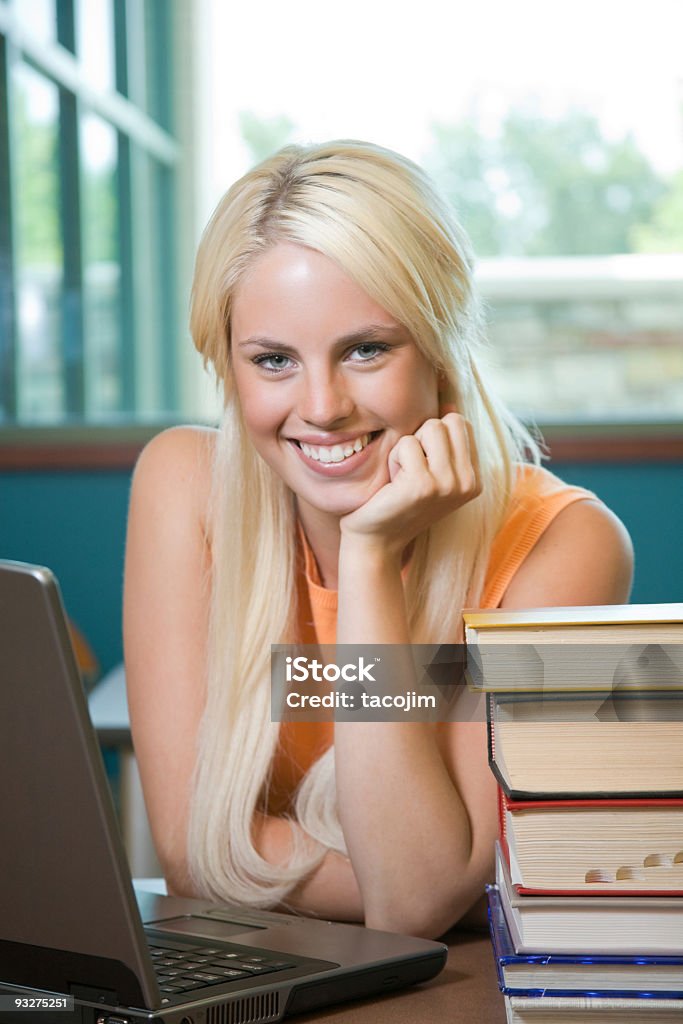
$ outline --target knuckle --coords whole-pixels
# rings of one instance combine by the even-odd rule
[[[416,487],[417,496],[420,501],[428,501],[439,495],[437,481],[429,473],[421,474],[421,478]]]
[[[472,467],[470,470],[464,474],[461,480],[461,485],[463,493],[470,499],[479,495],[482,489],[480,480]]]
[[[433,435],[443,429],[443,423],[440,419],[434,418],[429,418],[423,422],[416,434],[416,436]]]
[[[438,480],[436,489],[439,497],[448,498],[458,491],[458,484],[455,475],[451,472],[447,472],[442,474]]]

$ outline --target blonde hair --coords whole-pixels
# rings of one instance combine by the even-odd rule
[[[270,721],[270,644],[297,641],[296,586],[296,518],[293,494],[256,453],[245,432],[230,367],[231,308],[236,286],[257,256],[281,240],[309,247],[332,259],[376,301],[409,330],[415,342],[447,383],[444,400],[453,403],[472,426],[480,464],[482,494],[417,538],[405,587],[412,642],[433,643],[461,639],[461,609],[481,594],[490,545],[500,525],[511,490],[515,462],[539,456],[531,436],[486,389],[476,357],[483,341],[480,308],[472,286],[472,260],[467,239],[424,173],[409,160],[375,145],[345,141],[307,147],[287,147],[250,171],[224,195],[205,230],[197,255],[190,325],[195,345],[223,382],[226,408],[216,450],[212,507],[212,597],[209,633],[207,701],[199,738],[188,844],[189,869],[197,890],[205,896],[260,906],[277,905],[318,864],[328,849],[346,851],[336,809],[333,754],[329,751],[311,768],[298,791],[294,810],[293,851],[287,866],[272,866],[257,853],[251,836],[255,811],[266,802],[270,767],[278,741],[278,725]]]

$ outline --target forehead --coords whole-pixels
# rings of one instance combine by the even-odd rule
[[[253,334],[267,336],[280,340],[292,340],[285,336],[292,332],[299,337],[312,333],[318,341],[327,336],[331,338],[361,329],[369,324],[390,327],[400,327],[399,323],[333,260],[317,251],[304,246],[282,242],[269,249],[254,261],[236,288],[232,308],[232,336],[238,342]]]

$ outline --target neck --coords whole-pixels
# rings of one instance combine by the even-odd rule
[[[315,559],[323,586],[329,589],[336,590],[338,581],[338,568],[341,534],[339,516],[334,516],[297,501],[297,512],[309,545]]]

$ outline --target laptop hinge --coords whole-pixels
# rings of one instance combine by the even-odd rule
[[[121,961],[59,949],[37,946],[0,939],[0,960],[4,983],[75,995],[82,990],[95,994],[89,997],[90,1001],[115,1005],[146,1005],[139,980],[133,971]]]

